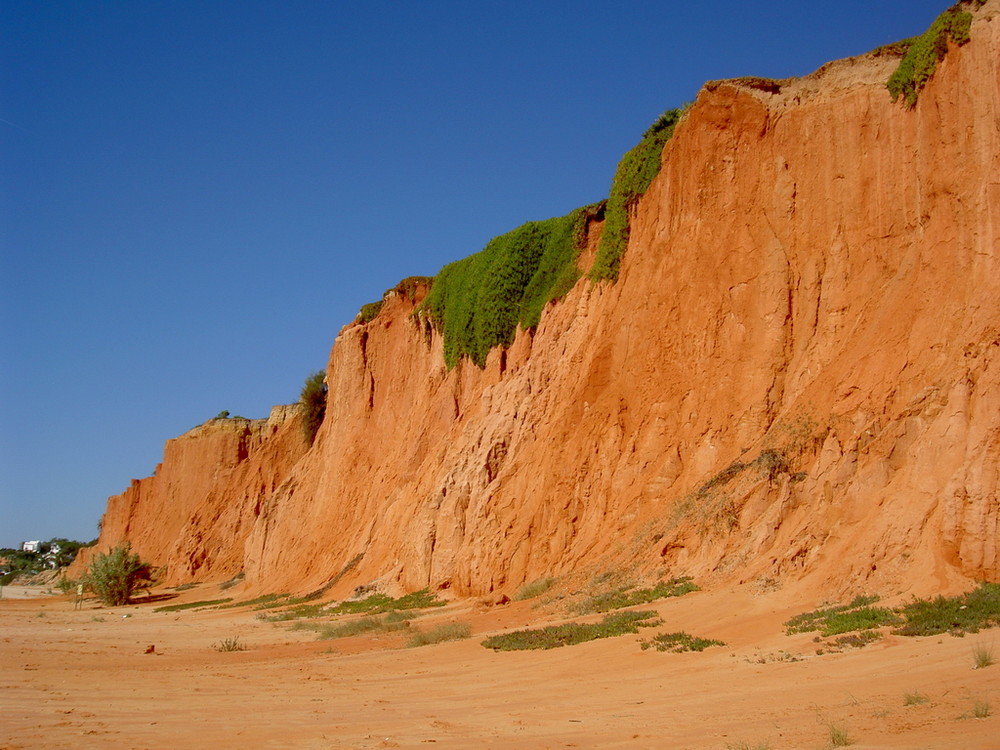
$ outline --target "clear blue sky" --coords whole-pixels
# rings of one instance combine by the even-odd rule
[[[616,163],[660,112],[693,99],[705,80],[746,75],[780,77],[807,74],[824,63],[922,32],[948,3],[943,0],[846,0],[834,3],[661,2],[651,3],[541,2],[114,2],[4,0],[0,10],[0,547],[56,536],[91,540],[108,497],[155,470],[164,442],[223,410],[251,417],[266,417],[271,405],[295,401],[305,375],[325,366],[334,337],[359,309],[406,275],[434,275],[443,264],[478,251],[491,238],[528,220],[552,217],[606,197]]]

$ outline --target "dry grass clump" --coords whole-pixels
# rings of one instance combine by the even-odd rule
[[[982,669],[991,666],[995,663],[993,648],[981,643],[973,647],[973,655],[974,669]]]
[[[843,747],[851,745],[855,742],[850,736],[846,729],[840,726],[831,724],[828,728],[829,732],[829,742],[831,747]]]

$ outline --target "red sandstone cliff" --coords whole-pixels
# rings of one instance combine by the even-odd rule
[[[620,279],[615,285],[580,282],[565,300],[549,308],[534,334],[521,332],[508,353],[493,352],[484,371],[465,362],[447,372],[439,337],[426,335],[410,317],[413,301],[392,297],[374,321],[345,327],[334,344],[327,369],[328,411],[314,446],[306,453],[296,424],[249,427],[212,422],[168,443],[161,469],[108,502],[100,545],[126,539],[176,581],[246,572],[247,591],[309,591],[338,579],[334,594],[377,580],[391,587],[449,586],[463,595],[513,589],[525,580],[580,571],[626,570],[638,575],[693,575],[701,584],[806,579],[832,593],[863,586],[924,593],[960,586],[969,578],[1000,580],[998,475],[1000,443],[1000,0],[990,0],[977,13],[970,44],[951,50],[912,111],[891,102],[884,85],[897,59],[871,56],[837,62],[771,93],[734,80],[706,85],[663,152],[663,169],[638,205]]]

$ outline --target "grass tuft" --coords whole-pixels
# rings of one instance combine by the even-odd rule
[[[223,652],[229,652],[244,651],[248,648],[244,644],[240,643],[238,636],[235,637],[227,638],[214,644],[212,646],[216,651]]]
[[[829,739],[831,747],[843,747],[851,745],[854,741],[849,735],[845,728],[832,724],[828,726],[829,732]]]
[[[903,700],[904,706],[912,706],[925,704],[929,700],[927,696],[919,692],[909,692],[904,694]]]
[[[995,663],[993,648],[980,643],[973,646],[973,655],[974,669],[982,669],[991,666]]]

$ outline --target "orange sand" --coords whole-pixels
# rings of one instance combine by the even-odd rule
[[[0,600],[0,748],[74,747],[79,748],[372,748],[377,747],[620,748],[827,748],[830,724],[845,728],[858,748],[997,748],[1000,744],[1000,665],[972,670],[972,648],[979,643],[1000,648],[996,629],[960,638],[948,636],[908,639],[891,636],[865,649],[817,656],[811,634],[784,636],[782,622],[815,605],[789,589],[756,596],[744,589],[696,593],[654,604],[666,625],[628,636],[546,651],[493,653],[479,645],[484,634],[561,618],[557,605],[534,609],[529,601],[494,607],[459,601],[417,619],[414,628],[452,620],[472,623],[472,639],[411,649],[395,634],[318,642],[311,633],[257,620],[252,609],[152,612],[162,602],[106,609],[89,600],[82,611],[74,611],[71,598],[51,596]],[[680,630],[729,644],[697,653],[674,654],[640,650],[640,638]],[[232,594],[207,584],[183,593],[169,603],[220,598]],[[249,650],[222,654],[212,644],[237,635]],[[993,707],[986,719],[961,718],[983,700]],[[926,704],[904,706],[905,693],[927,695]]]

